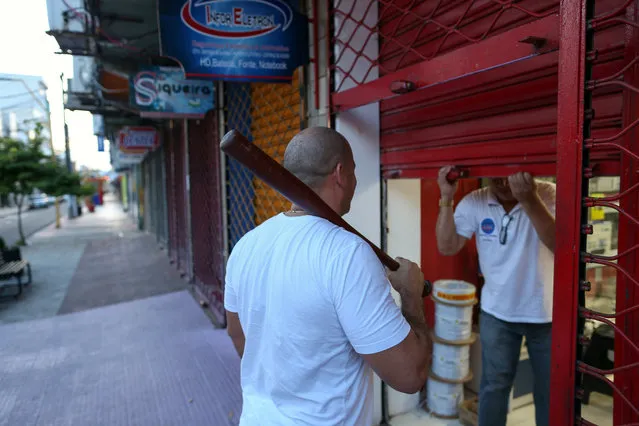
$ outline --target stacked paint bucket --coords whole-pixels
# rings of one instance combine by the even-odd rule
[[[470,347],[477,337],[472,331],[472,323],[473,307],[477,302],[475,285],[466,282],[455,280],[439,280],[434,283],[432,297],[435,303],[435,324],[432,338],[433,342],[432,364],[427,385],[427,404],[432,415],[442,418],[457,418],[459,414],[459,405],[464,401],[464,384],[472,379],[473,375],[470,369]]]

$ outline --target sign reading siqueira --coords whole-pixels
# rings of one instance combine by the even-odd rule
[[[214,85],[213,81],[197,80],[186,80],[183,71],[178,67],[155,67],[146,67],[130,78],[130,105],[137,109],[142,117],[163,118],[201,118],[214,107]]]
[[[161,44],[162,54],[180,62],[188,78],[206,78],[233,81],[249,81],[290,82],[295,68],[308,63],[308,19],[286,0],[158,0]]]

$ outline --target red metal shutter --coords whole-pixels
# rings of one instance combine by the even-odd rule
[[[177,265],[179,271],[183,274],[190,274],[188,239],[189,235],[188,228],[188,204],[186,184],[186,174],[187,168],[186,159],[185,120],[175,120],[173,130],[173,144],[174,190],[176,239]]]
[[[164,136],[164,152],[165,162],[166,184],[167,211],[168,233],[168,247],[169,257],[173,263],[177,261],[177,239],[178,239],[176,225],[175,177],[174,164],[174,149],[175,143],[172,129],[165,129]]]
[[[438,168],[449,163],[469,168],[473,176],[508,175],[514,170],[528,170],[538,175],[555,175],[556,157],[557,101],[557,75],[559,24],[557,13],[558,1],[518,1],[517,7],[503,8],[501,2],[488,1],[422,2],[405,11],[394,5],[380,5],[380,28],[381,42],[379,64],[381,77],[396,75],[420,62],[433,81],[418,82],[419,90],[382,100],[380,106],[380,122],[383,171],[386,177],[434,177]],[[595,105],[598,117],[597,131],[603,134],[613,132],[621,113],[621,97],[609,91],[599,96]],[[616,165],[603,160],[619,158],[602,152],[598,159],[609,174],[616,172]],[[502,64],[511,50],[519,50],[520,60]],[[482,69],[482,64],[498,64],[488,69]]]
[[[189,150],[189,162],[193,264],[194,281],[198,292],[205,298],[217,320],[221,324],[225,324],[225,318],[223,302],[224,265],[222,215],[221,205],[219,132],[217,111],[209,111],[203,120],[190,120],[188,124]]]

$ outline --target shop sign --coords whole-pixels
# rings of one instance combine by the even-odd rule
[[[308,19],[292,5],[293,1],[278,0],[158,0],[161,47],[162,54],[180,62],[188,78],[200,77],[233,81],[248,81],[290,82],[295,69],[309,62]]]
[[[182,70],[174,67],[150,67],[140,71],[130,78],[130,105],[139,111],[142,117],[163,118],[201,118],[214,107],[214,83],[210,81],[186,79]]]
[[[120,152],[127,153],[145,153],[149,151],[152,151],[159,146],[159,133],[156,128],[141,126],[128,126],[121,129],[118,136],[118,147]]]

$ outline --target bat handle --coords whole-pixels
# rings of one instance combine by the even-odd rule
[[[432,292],[432,284],[430,280],[425,280],[424,283],[424,287],[422,295],[423,298],[430,296],[430,295]]]
[[[381,258],[382,262],[391,270],[394,271],[399,268],[399,263],[393,259],[385,253],[380,250]],[[432,290],[432,284],[430,280],[424,280],[424,288],[422,293],[422,297],[427,297],[431,294]]]

